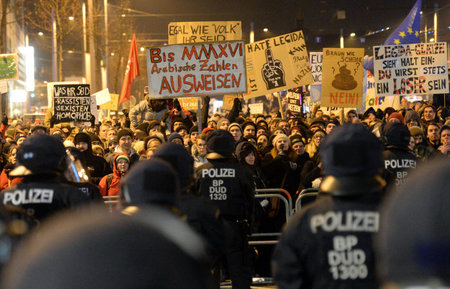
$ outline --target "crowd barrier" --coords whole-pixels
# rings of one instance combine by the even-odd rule
[[[302,202],[306,200],[307,199],[315,199],[317,196],[319,191],[318,188],[309,188],[301,191],[298,195],[298,197],[295,203],[294,211],[297,212],[298,212],[301,210],[302,206]]]

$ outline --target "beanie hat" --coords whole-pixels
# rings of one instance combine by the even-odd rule
[[[198,127],[199,126],[195,125],[194,126],[193,125],[189,131],[189,134],[191,134],[195,132],[198,132]]]
[[[243,132],[242,127],[237,123],[231,123],[228,127],[228,129],[226,130],[230,131],[232,127],[238,127],[240,129],[241,133]]]
[[[210,153],[216,153],[222,156],[226,157],[230,157],[234,151],[235,147],[235,141],[232,135],[228,131],[219,129],[211,132],[208,136],[206,140],[207,146],[207,151]]]
[[[205,128],[202,130],[202,134],[208,135],[209,134],[216,129],[212,128]]]
[[[148,130],[149,123],[148,122],[144,122],[140,124],[135,128],[138,130],[140,130],[144,132],[147,132]]]
[[[303,139],[301,135],[293,135],[289,137],[291,145],[293,145],[298,142],[302,142],[304,145],[304,143]]]
[[[176,205],[179,192],[179,184],[177,174],[173,167],[167,162],[159,158],[152,158],[149,160],[141,161],[134,165],[128,173],[123,181],[122,188],[122,194],[126,202],[134,204],[139,203],[169,205]]]
[[[249,155],[250,153],[254,153],[255,157],[257,156],[257,152],[255,147],[249,142],[247,141],[242,141],[244,142],[240,142],[236,147],[235,154],[239,162],[244,162],[245,157]]]
[[[179,132],[183,129],[186,129],[184,130],[188,131],[187,127],[185,125],[181,125],[177,127],[175,131],[178,132]]]
[[[183,143],[184,141],[181,135],[177,132],[172,132],[169,137],[168,140],[168,142],[172,142],[175,139],[180,139]]]
[[[121,160],[125,160],[129,165],[130,161],[130,158],[125,154],[118,154],[116,158],[115,157],[115,162],[116,164]]]
[[[404,119],[401,113],[397,112],[394,112],[390,114],[388,118],[388,120],[392,119],[393,118],[398,119],[402,124],[406,123],[404,121]]]
[[[119,141],[122,137],[127,136],[131,136],[129,137],[133,138],[133,132],[129,129],[122,129],[118,131],[117,136],[117,141]]]
[[[283,139],[290,145],[290,140],[288,136],[284,134],[278,134],[273,138],[272,143],[272,145],[275,146],[278,141],[278,140]]]
[[[395,123],[389,122],[384,126],[383,131],[383,135],[385,139],[387,145],[396,146],[400,148],[407,148],[410,140],[410,136],[411,136],[410,132],[406,126],[400,123]]]
[[[45,126],[41,125],[37,125],[35,126],[31,129],[31,133],[33,133],[37,130],[42,130],[46,133],[48,133],[48,128]],[[25,127],[24,128],[25,130]]]
[[[411,136],[415,136],[422,135],[423,137],[423,132],[422,128],[421,128],[417,126],[413,126],[409,128],[409,129]]]
[[[220,129],[221,124],[225,121],[229,122],[229,120],[225,118],[220,118],[217,122],[217,126],[216,124],[217,129]]]
[[[26,134],[22,132],[18,132],[15,136],[14,138],[16,143],[17,143],[20,138],[26,138],[27,136]]]
[[[148,122],[147,129],[147,134],[149,134],[150,130],[154,128],[156,126],[161,124],[156,120],[152,120]]]
[[[89,134],[82,132],[78,133],[77,133],[74,138],[74,144],[77,145],[79,143],[83,142],[89,144],[91,143],[91,139],[89,135]]]
[[[353,176],[374,176],[378,174],[383,165],[382,156],[383,146],[376,136],[359,124],[345,124],[334,129],[332,134],[326,137],[322,144],[319,147],[320,156],[322,161],[325,175],[338,177]]]
[[[242,130],[245,130],[245,127],[250,125],[254,127],[255,128],[255,132],[256,134],[256,129],[257,127],[255,123],[251,121],[245,121],[241,126]]]

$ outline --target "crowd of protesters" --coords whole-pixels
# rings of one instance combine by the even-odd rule
[[[410,172],[431,159],[448,158],[450,154],[450,124],[447,107],[436,107],[422,101],[412,103],[402,100],[402,108],[398,110],[390,107],[383,110],[370,108],[360,115],[354,110],[348,111],[343,119],[335,115],[327,115],[317,106],[308,117],[296,116],[281,117],[280,112],[253,115],[250,110],[243,111],[241,99],[235,99],[231,111],[224,114],[209,114],[209,98],[205,97],[202,102],[202,118],[197,118],[196,113],[182,108],[178,100],[151,100],[147,98],[128,111],[124,110],[120,115],[102,119],[100,123],[94,119],[90,126],[65,123],[55,124],[51,116],[44,125],[25,123],[20,119],[9,120],[4,116],[0,130],[2,137],[2,152],[0,156],[0,186],[2,190],[8,190],[21,183],[24,178],[18,174],[10,174],[18,165],[16,154],[23,143],[32,135],[45,134],[56,136],[72,154],[80,167],[77,172],[83,172],[90,185],[84,188],[91,199],[101,199],[98,195],[105,197],[120,196],[124,187],[122,180],[132,168],[144,160],[157,158],[159,148],[168,142],[183,148],[183,152],[191,156],[194,162],[174,165],[175,170],[180,174],[180,167],[186,166],[185,172],[204,167],[209,161],[208,135],[219,130],[228,131],[234,140],[233,153],[230,157],[233,162],[241,164],[250,177],[252,185],[256,189],[283,188],[295,199],[303,189],[320,187],[324,174],[319,148],[321,144],[334,129],[344,123],[360,124],[384,143],[383,162],[384,168],[381,174],[391,188],[401,186],[406,180]],[[258,199],[253,213],[250,232],[280,232],[285,222],[283,205],[278,198]],[[262,249],[259,253],[262,264],[255,261],[256,274],[270,275],[269,263],[272,252]],[[181,190],[194,190],[194,181],[187,178]],[[164,182],[164,178],[154,180]],[[214,211],[205,214],[214,215]],[[215,241],[213,236],[210,241]]]

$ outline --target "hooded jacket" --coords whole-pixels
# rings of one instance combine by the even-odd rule
[[[118,196],[120,191],[120,186],[121,174],[118,170],[116,164],[116,160],[118,156],[123,155],[127,156],[128,158],[128,155],[123,153],[119,153],[114,156],[113,167],[113,173],[107,175],[103,177],[100,181],[99,185],[100,193],[104,196]],[[108,185],[108,178],[111,180]]]

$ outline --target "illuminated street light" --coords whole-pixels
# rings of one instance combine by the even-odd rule
[[[356,32],[355,34],[354,32],[350,34],[351,37],[355,37],[356,36]]]
[[[142,51],[145,51],[145,48],[143,47],[141,47],[140,50],[140,51],[144,52]]]
[[[434,42],[435,39],[434,38],[430,38],[429,42],[430,40],[430,42]]]
[[[113,52],[112,51],[110,55],[113,56],[116,54]]]
[[[126,17],[126,14],[121,14],[122,19],[123,18]]]
[[[74,19],[74,16],[70,16],[67,18],[71,21],[75,20]]]
[[[44,33],[40,31],[41,32],[38,32],[39,37],[40,36],[43,36],[44,34]]]
[[[268,32],[270,30],[268,28],[264,28],[263,30],[264,32]]]

